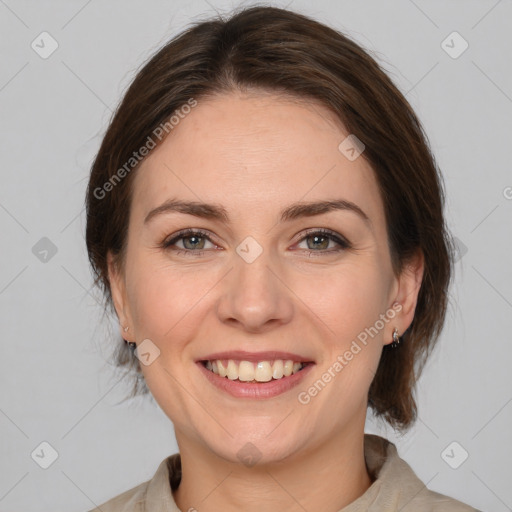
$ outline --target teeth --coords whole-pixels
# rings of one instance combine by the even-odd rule
[[[244,381],[246,382],[251,381],[255,379],[255,371],[254,366],[251,362],[245,361],[241,361],[239,365],[238,372],[238,377],[240,381]]]
[[[273,378],[275,379],[279,379],[283,377],[284,375],[284,365],[282,360],[277,360],[274,362],[273,369]]]
[[[238,378],[238,369],[236,364],[233,360],[229,360],[227,368],[227,376],[230,380],[234,380]]]
[[[218,374],[222,377],[227,377],[227,368],[223,365],[222,361],[218,360],[219,361],[216,361],[218,369]],[[209,360],[208,363],[210,363]],[[212,369],[211,367],[210,369]]]
[[[255,369],[255,380],[259,382],[267,382],[272,380],[272,369],[271,365],[267,360],[262,362],[258,362]]]
[[[238,380],[244,382],[267,382],[289,376],[298,372],[304,367],[303,363],[288,360],[260,361],[255,364],[252,362],[243,360],[241,361],[230,360],[226,361],[218,360],[207,361],[205,366],[209,370],[223,377],[227,377],[231,380]]]

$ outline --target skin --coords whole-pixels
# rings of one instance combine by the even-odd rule
[[[142,370],[148,387],[167,416],[173,421],[184,474],[174,497],[180,510],[302,511],[307,510],[337,511],[362,495],[372,483],[365,464],[363,446],[368,390],[378,365],[383,346],[391,342],[394,327],[402,334],[412,322],[423,271],[421,254],[412,259],[398,277],[392,272],[383,205],[373,170],[362,156],[351,162],[337,148],[348,133],[331,112],[320,105],[254,90],[250,93],[235,92],[201,101],[174,129],[168,138],[145,159],[134,178],[125,265],[118,269],[109,254],[109,273],[113,297],[121,326],[130,326],[123,338],[139,343],[148,338],[160,349],[160,356]],[[306,356],[316,363],[301,385],[277,397],[261,400],[233,397],[211,385],[193,361],[212,352],[237,349],[250,351],[281,350]],[[402,310],[307,404],[301,404],[296,396],[318,380],[365,328],[370,327],[397,302]],[[369,225],[353,211],[335,211],[279,223],[279,212],[292,203],[344,198],[358,205],[370,219]],[[148,212],[170,198],[220,204],[228,211],[229,222],[170,212],[143,223]],[[308,228],[327,228],[348,239],[352,247],[335,252],[339,244],[304,234]],[[248,235],[254,238],[264,251],[253,263],[247,263],[235,250]],[[183,238],[166,250],[161,244],[186,227],[207,230],[211,240]],[[241,463],[236,453],[249,441],[262,453],[258,463],[250,468]],[[189,248],[189,254],[179,254],[175,249]]]

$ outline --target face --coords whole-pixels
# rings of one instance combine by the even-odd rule
[[[110,263],[110,277],[114,301],[121,324],[131,328],[123,337],[140,345],[145,340],[146,363],[140,365],[150,391],[173,423],[181,451],[185,444],[235,463],[252,442],[261,461],[277,461],[320,446],[350,432],[363,432],[368,392],[384,345],[391,342],[394,327],[402,334],[412,321],[422,268],[396,276],[392,270],[383,205],[373,171],[362,155],[354,160],[337,147],[349,134],[325,107],[264,93],[233,93],[200,102],[174,128],[169,137],[147,157],[135,175],[125,263],[120,272]],[[298,373],[269,381],[270,374],[281,376],[280,359],[307,363]],[[223,359],[229,376],[217,376],[200,361]],[[257,378],[268,382],[243,382]]]

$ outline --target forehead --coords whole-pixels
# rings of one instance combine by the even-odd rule
[[[292,201],[343,198],[357,203],[371,215],[377,215],[383,211],[379,192],[372,168],[362,156],[351,162],[339,149],[339,145],[349,134],[334,114],[320,103],[266,93],[230,93],[200,101],[174,128],[164,141],[149,154],[136,172],[132,207],[137,208],[142,215],[170,197],[177,197],[225,204],[227,209],[273,211]]]

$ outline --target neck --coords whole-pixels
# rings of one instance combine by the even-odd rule
[[[199,510],[203,512],[212,512],[220,510],[244,510],[244,512],[277,511],[303,512],[307,510],[321,510],[338,511],[354,501],[368,489],[372,482],[367,470],[364,457],[364,430],[360,430],[350,435],[345,432],[330,438],[328,442],[298,452],[284,460],[260,466],[247,467],[224,460],[194,443],[181,442],[177,433],[182,465],[182,477],[179,487],[173,494],[180,511]]]

